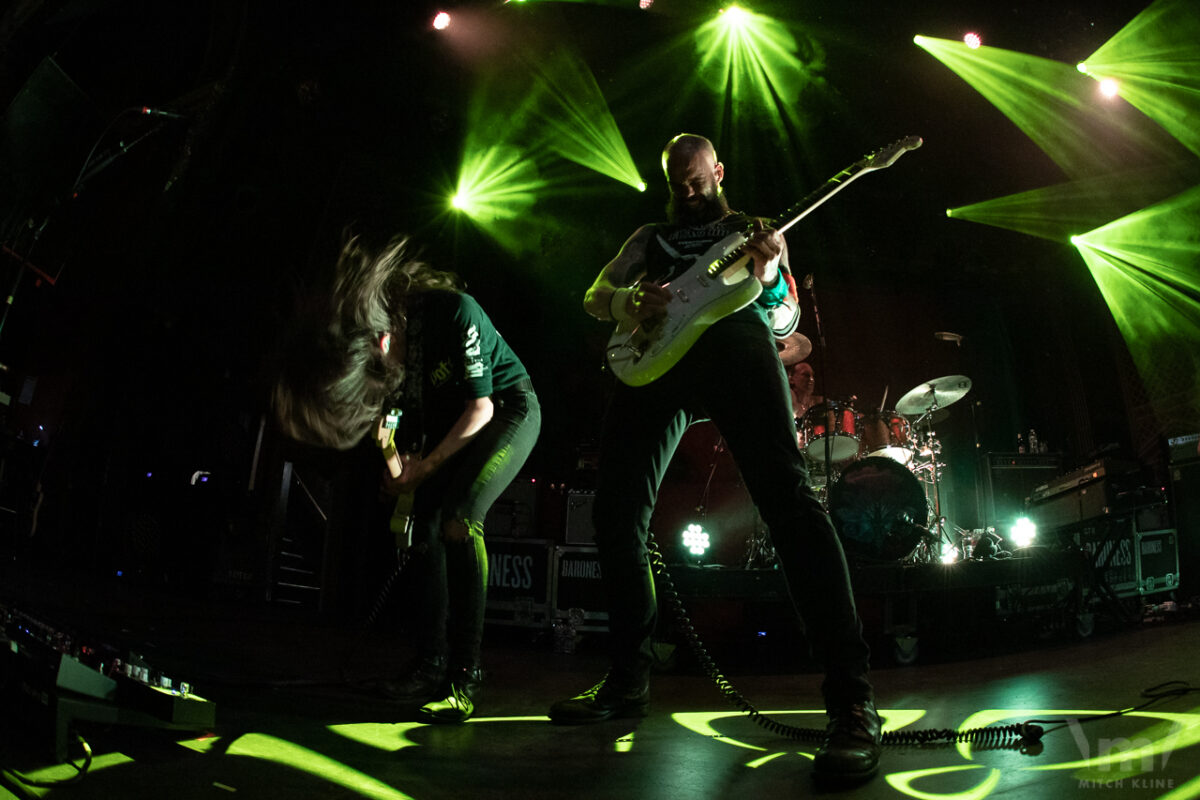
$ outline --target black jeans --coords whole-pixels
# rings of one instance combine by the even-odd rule
[[[541,425],[541,413],[538,398],[531,388],[505,391],[492,397],[495,407],[494,417],[467,446],[446,461],[417,491],[414,499],[413,558],[412,567],[421,577],[422,607],[414,610],[419,651],[422,655],[448,657],[452,665],[470,667],[479,665],[488,579],[488,567],[483,524],[488,511],[523,467],[538,438]],[[442,525],[445,520],[465,521],[470,532],[464,541],[447,542],[442,535]]]
[[[619,681],[644,682],[652,659],[650,643],[656,620],[657,606],[646,544],[651,516],[668,463],[689,423],[708,416],[724,436],[753,500],[769,530],[787,580],[792,600],[804,622],[814,654],[825,667],[824,693],[828,705],[868,700],[873,692],[867,678],[869,654],[855,606],[845,556],[830,517],[808,484],[807,470],[796,440],[795,423],[785,374],[772,336],[760,317],[746,310],[713,324],[670,372],[644,387],[617,386],[603,426],[597,491],[593,514],[602,573],[609,604],[613,673]]]

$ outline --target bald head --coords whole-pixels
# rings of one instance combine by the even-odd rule
[[[672,161],[681,162],[690,162],[698,154],[706,157],[709,162],[715,164],[717,160],[714,146],[710,140],[700,135],[685,133],[681,133],[670,140],[664,148],[662,154],[662,166],[665,174],[669,175],[669,165]]]

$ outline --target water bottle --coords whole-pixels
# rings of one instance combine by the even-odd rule
[[[1018,433],[1017,438],[1017,452],[1021,454],[1026,453],[1026,447],[1023,435],[1024,434]]]

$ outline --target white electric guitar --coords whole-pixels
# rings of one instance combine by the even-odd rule
[[[617,378],[629,386],[642,386],[654,381],[672,368],[711,324],[751,304],[761,292],[761,285],[747,269],[750,257],[745,250],[751,231],[730,234],[696,258],[686,272],[664,285],[673,295],[666,308],[666,314],[640,323],[633,321],[619,324],[608,342],[607,361]],[[864,157],[831,178],[821,187],[773,221],[770,227],[781,234],[861,175],[890,166],[906,151],[915,149],[923,143],[921,137],[909,136]]]

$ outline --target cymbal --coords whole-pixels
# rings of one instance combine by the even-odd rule
[[[795,332],[784,338],[776,341],[780,357],[785,367],[802,361],[810,355],[813,349],[811,341],[801,333]]]
[[[968,377],[961,375],[951,375],[925,382],[907,392],[896,404],[895,409],[897,413],[906,416],[918,416],[935,407],[943,408],[961,399],[971,390],[972,382]]]

